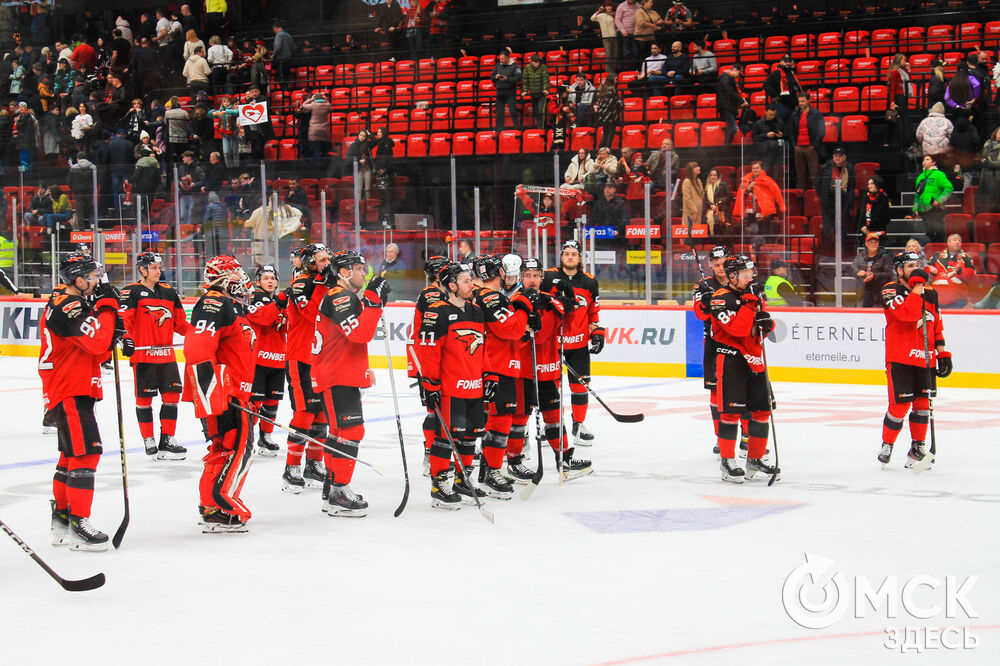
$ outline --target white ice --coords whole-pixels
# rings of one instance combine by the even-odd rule
[[[934,469],[918,477],[903,468],[909,438],[905,428],[888,470],[876,463],[885,404],[884,387],[778,383],[777,436],[783,479],[770,488],[762,480],[738,486],[721,482],[701,380],[595,377],[594,386],[617,410],[646,413],[642,424],[617,424],[592,400],[588,422],[597,442],[577,455],[593,459],[597,473],[559,487],[553,474],[551,450],[543,451],[548,473],[529,501],[487,502],[497,519],[491,526],[472,507],[453,512],[430,509],[429,480],[421,477],[421,409],[402,372],[397,373],[411,484],[409,504],[400,518],[392,517],[403,491],[402,467],[386,370],[365,397],[367,433],[360,455],[385,469],[384,479],[359,466],[352,486],[371,502],[371,514],[365,519],[330,518],[321,512],[318,489],[294,497],[279,491],[283,458],[255,458],[243,495],[254,514],[249,535],[202,535],[197,524],[198,485],[204,442],[189,404],[181,407],[178,437],[191,451],[184,462],[157,462],[143,455],[134,415],[130,371],[122,364],[132,521],[120,550],[98,554],[70,552],[48,546],[48,507],[57,441],[40,433],[41,395],[33,358],[0,358],[5,418],[0,448],[0,516],[65,577],[81,578],[103,570],[108,584],[88,593],[66,593],[8,539],[0,544],[0,631],[3,663],[206,664],[348,663],[355,664],[536,664],[667,663],[706,664],[876,664],[903,659],[942,664],[1000,664],[1000,584],[998,574],[997,492],[1000,391],[947,388],[935,402],[939,458]],[[805,553],[833,561],[817,586],[839,571],[849,583],[862,576],[876,587],[890,575],[902,585],[916,575],[978,579],[966,596],[973,618],[959,605],[948,619],[943,589],[919,588],[913,601],[921,608],[936,604],[942,609],[925,620],[906,613],[897,591],[898,617],[888,618],[885,605],[856,619],[853,607],[828,629],[802,629],[782,607],[782,583],[805,562]],[[123,516],[114,387],[107,376],[99,416],[106,452],[99,468],[93,523],[112,534]],[[884,647],[888,627],[970,627],[978,642],[976,649],[933,649],[919,656]],[[806,602],[821,605],[823,592],[806,584]],[[290,417],[286,401],[278,420]]]

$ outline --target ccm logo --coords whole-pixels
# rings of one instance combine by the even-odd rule
[[[456,383],[456,389],[477,389],[482,388],[482,379],[477,379],[475,380],[458,380]]]

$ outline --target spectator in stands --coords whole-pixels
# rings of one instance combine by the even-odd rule
[[[966,188],[973,184],[973,175],[972,168],[978,161],[978,156],[982,146],[982,141],[978,132],[970,117],[970,110],[958,107],[954,112],[954,118],[953,131],[949,139],[951,147],[951,159],[956,177],[961,177]]]
[[[916,178],[915,189],[916,194],[913,211],[923,219],[928,237],[933,241],[938,242],[944,237],[944,222],[945,212],[944,207],[954,188],[948,177],[938,168],[937,157],[931,153],[926,153],[923,158],[923,172]]]
[[[148,131],[142,131],[140,134],[140,141],[136,145],[134,153],[136,160],[140,159],[141,157],[150,155],[158,159],[162,156],[163,151],[155,141],[153,141]]]
[[[375,13],[375,28],[374,32],[387,40],[393,51],[401,46],[401,40],[402,30],[405,25],[404,13],[400,4],[397,0],[386,0],[385,4],[377,6]]]
[[[269,118],[267,121],[250,125],[243,125],[244,136],[249,143],[251,148],[250,155],[253,160],[262,160],[264,157],[264,146],[274,135],[273,126]],[[249,104],[266,101],[259,86],[251,85],[246,97],[246,103]]]
[[[814,181],[819,169],[819,158],[826,130],[823,114],[811,107],[808,93],[802,92],[798,96],[798,107],[793,111],[786,124],[790,139],[794,146],[794,162],[798,188],[805,192]],[[780,106],[777,114],[780,118]]]
[[[43,225],[51,232],[55,232],[59,224],[68,223],[72,226],[72,221],[75,214],[73,210],[71,202],[64,192],[62,187],[54,185],[49,189],[48,194],[50,198],[50,212],[42,216]]]
[[[601,137],[599,147],[611,147],[613,141],[617,134],[623,111],[623,103],[618,95],[616,83],[616,76],[608,73],[597,92],[596,99],[593,109],[601,132]]]
[[[596,197],[592,207],[590,219],[587,226],[611,226],[616,228],[616,238],[625,239],[625,228],[628,223],[629,215],[627,203],[621,198],[617,196],[617,191],[614,183],[609,181],[603,185],[602,196]]]
[[[267,262],[268,246],[276,235],[279,239],[290,235],[302,228],[300,212],[296,208],[282,204],[275,207],[269,203],[266,212],[263,206],[258,206],[243,225],[251,229],[252,237],[251,248],[254,262],[259,266]]]
[[[275,35],[272,53],[272,68],[275,73],[274,77],[279,86],[285,87],[289,85],[289,70],[292,59],[295,54],[296,46],[294,41],[287,31],[286,32],[278,21],[273,26],[273,31]]]
[[[223,94],[219,99],[219,107],[208,112],[209,117],[218,120],[218,130],[221,137],[222,153],[226,166],[230,168],[239,166],[240,162],[238,150],[239,140],[239,129],[237,124],[238,110],[236,106],[232,104],[229,96]]]
[[[592,83],[587,79],[585,74],[581,71],[576,73],[573,84],[571,85],[569,99],[579,123],[585,125],[588,114],[593,106],[596,90]]]
[[[49,192],[49,188],[45,183],[40,183],[31,199],[27,211],[23,214],[23,219],[25,226],[35,226],[42,223],[42,216],[52,212],[52,199]]]
[[[230,228],[230,216],[229,211],[221,202],[219,195],[215,190],[207,193],[207,204],[202,216],[202,234],[205,244],[207,257],[215,256],[229,253]]]
[[[717,76],[718,69],[716,55],[706,48],[705,43],[699,40],[694,42],[695,50],[695,55],[692,60],[691,73],[691,78],[694,82],[701,83],[709,83],[714,82]]]
[[[546,129],[545,119],[550,83],[549,74],[547,66],[542,60],[540,54],[535,53],[531,56],[529,64],[524,68],[522,75],[522,92],[530,98],[535,128]]]
[[[959,108],[972,109],[980,97],[980,83],[978,79],[970,75],[969,67],[967,62],[963,61],[958,64],[956,73],[947,86],[944,99],[946,105],[953,109]]]
[[[189,29],[185,31],[185,41],[183,49],[183,57],[186,62],[195,52],[199,45],[204,53],[206,48],[204,43],[198,36],[194,29]]]
[[[78,112],[74,117],[71,123],[70,135],[76,142],[76,150],[88,153],[96,137],[97,129],[93,118],[90,114],[86,105],[82,103],[78,105]]]
[[[390,243],[385,246],[383,260],[378,270],[380,276],[389,280],[391,284],[401,287],[403,282],[406,278],[406,267],[401,255],[399,246],[395,243]],[[403,291],[397,291],[397,296],[402,295]]]
[[[743,65],[737,62],[721,75],[717,85],[716,108],[720,119],[726,123],[725,138],[725,144],[730,145],[738,130],[737,119],[742,109],[749,107],[749,103],[744,97],[737,82],[742,73]]]
[[[619,45],[615,23],[615,10],[613,1],[606,0],[602,6],[592,15],[590,20],[598,24],[600,28],[602,43],[605,53],[605,68],[607,73],[615,73],[619,53],[618,49]]]
[[[701,168],[697,162],[691,161],[686,164],[686,176],[682,185],[682,224],[686,226],[696,225],[702,223],[705,189],[700,178]]]
[[[209,34],[221,34],[225,16],[228,8],[226,0],[205,0],[206,23],[207,29]]]
[[[961,284],[976,274],[973,258],[962,250],[962,239],[960,234],[955,233],[948,236],[946,243],[946,247],[934,256],[933,261],[929,263],[927,270],[934,278],[933,285]]]
[[[923,249],[919,241],[915,238],[909,238],[904,247],[904,251],[909,252],[913,252],[921,256],[924,254]]]
[[[138,46],[132,51],[129,69],[132,83],[135,88],[135,93],[140,96],[150,92],[159,86],[161,80],[159,60],[150,39],[144,37]]]
[[[358,133],[355,141],[350,144],[347,153],[347,159],[348,163],[357,162],[360,193],[361,199],[367,199],[371,190],[373,158],[371,152],[371,142],[368,130],[362,129]]]
[[[192,54],[186,61],[182,73],[186,80],[192,96],[201,91],[209,91],[209,78],[212,73],[212,69],[204,55],[204,46],[196,46],[193,50]]]
[[[789,266],[787,262],[779,258],[772,261],[770,269],[770,274],[764,284],[764,293],[767,304],[771,307],[780,306],[786,306],[799,307],[807,304],[804,299],[797,294],[794,287],[788,279],[789,275]]]
[[[192,212],[200,199],[204,177],[204,171],[193,151],[187,150],[181,155],[181,162],[178,166],[178,183],[180,218],[181,224],[192,224]]]
[[[590,170],[584,177],[584,189],[592,194],[597,195],[600,191],[600,187],[605,183],[614,179],[617,172],[618,161],[611,153],[609,147],[602,147],[598,149],[597,155]]]
[[[376,171],[384,171],[391,175],[394,156],[393,149],[394,151],[395,142],[388,133],[386,127],[378,127],[375,132],[375,136],[372,143],[373,160]]]
[[[858,210],[858,231],[862,239],[870,233],[884,234],[888,227],[890,220],[890,203],[888,197],[884,191],[881,177],[874,175],[867,180],[865,194],[862,198]]]
[[[794,60],[790,54],[785,54],[780,61],[778,67],[774,69],[764,82],[763,89],[768,96],[768,100],[776,104],[778,118],[787,123],[789,118],[797,107],[798,94],[803,90],[796,78],[794,70]]]
[[[20,162],[26,172],[33,169],[36,157],[41,145],[41,139],[39,127],[33,111],[25,102],[19,102],[17,118],[15,122],[16,142],[20,155]]]
[[[167,162],[172,163],[177,162],[183,152],[187,150],[192,136],[190,121],[190,115],[181,106],[178,98],[174,95],[167,103],[164,115],[166,155]]]
[[[970,54],[967,59],[970,69],[970,75],[976,78],[980,84],[980,95],[975,107],[974,120],[980,136],[984,136],[988,130],[988,119],[991,115],[991,77],[988,65],[989,55],[983,51],[977,51]]]
[[[673,0],[672,6],[667,15],[667,20],[671,27],[671,35],[675,35],[686,30],[690,30],[694,25],[694,15],[692,11],[684,5],[683,0]]]
[[[767,234],[771,232],[771,227],[779,215],[784,215],[786,211],[785,203],[778,185],[763,169],[761,161],[757,160],[751,163],[751,169],[742,179],[735,198],[733,218],[741,220],[744,227],[751,234]]]
[[[42,136],[42,147],[46,166],[56,166],[58,160],[63,153],[64,143],[64,137],[69,127],[57,104],[53,104],[48,112],[43,114],[39,120],[39,124]]]
[[[330,121],[331,106],[322,90],[315,90],[311,97],[305,100],[301,106],[302,110],[310,113],[308,129],[308,136],[310,152],[315,164],[319,166],[323,164],[332,148]]]
[[[132,99],[131,107],[125,115],[120,123],[120,127],[125,130],[126,137],[135,144],[139,143],[141,133],[147,130],[148,124],[148,120],[146,111],[143,107],[142,99]]]
[[[704,205],[706,221],[710,237],[715,235],[715,227],[719,226],[721,230],[729,227],[728,211],[732,201],[732,192],[729,183],[721,179],[720,172],[714,168],[709,171],[705,187],[705,200]]]
[[[650,47],[650,55],[644,59],[636,79],[629,83],[630,90],[636,95],[645,97],[651,94],[655,96],[660,95],[663,86],[668,80],[663,71],[668,58],[661,51],[658,43],[653,42]]]
[[[932,155],[936,165],[940,158],[947,156],[950,149],[950,138],[954,128],[952,122],[945,117],[944,104],[938,102],[931,109],[927,116],[921,121],[916,130],[916,140],[921,142],[922,151],[924,155]]]
[[[196,30],[199,24],[196,17],[192,14],[189,4],[182,4],[180,8],[180,14],[179,19],[182,29],[186,32],[193,30]]]
[[[53,84],[53,92],[56,96],[61,110],[64,110],[69,103],[73,88],[75,84],[74,79],[75,72],[70,67],[70,62],[66,59],[59,59]]]
[[[405,19],[406,28],[405,33],[406,39],[415,59],[419,59],[426,33],[434,0],[411,0]]]
[[[670,171],[672,176],[676,176],[679,166],[680,157],[674,149],[673,143],[671,139],[667,138],[662,140],[660,150],[652,153],[646,163],[648,168],[654,191],[665,189],[665,174],[669,164]]]
[[[871,232],[865,236],[865,250],[859,253],[854,259],[852,265],[857,281],[858,307],[881,307],[883,303],[881,292],[884,285],[892,279],[893,273],[893,264],[889,253],[880,247],[880,234]]]
[[[939,58],[934,58],[931,63],[931,75],[928,83],[927,100],[927,108],[931,109],[938,103],[944,104],[947,85],[944,72],[944,61]]]
[[[71,59],[75,67],[79,69],[84,67],[89,70],[93,70],[97,63],[97,53],[93,46],[81,40],[74,50]]]
[[[675,86],[687,80],[690,76],[691,62],[684,48],[683,44],[679,41],[674,41],[671,46],[671,52],[663,66],[662,71],[666,78],[668,85]]]
[[[617,166],[614,181],[616,185],[626,185],[634,179],[634,174],[632,170],[632,163],[635,153],[635,149],[629,146],[624,146],[621,150],[621,154]]]
[[[975,209],[977,213],[994,213],[1000,211],[1000,127],[997,127],[983,146],[980,155],[980,163],[981,167],[979,183],[975,198]]]
[[[209,46],[206,57],[208,63],[211,69],[210,80],[210,94],[215,95],[223,93],[232,94],[232,83],[228,72],[234,61],[233,51],[226,45],[222,43],[221,39],[217,34],[209,38]]]
[[[846,151],[840,146],[833,151],[833,156],[822,165],[815,179],[815,189],[820,200],[823,221],[821,242],[824,248],[835,248],[834,241],[843,243],[851,231],[852,225],[848,222],[853,208],[856,190],[854,166],[847,158]],[[840,182],[840,195],[842,228],[840,240],[835,238],[837,186],[838,178]]]
[[[515,129],[520,129],[520,123],[516,100],[518,83],[522,80],[521,68],[511,60],[509,50],[503,49],[499,54],[491,78],[495,85],[496,102],[495,107],[497,132],[503,131],[505,127],[505,110],[509,112]]]
[[[619,52],[621,63],[621,69],[628,69],[637,59],[638,54],[635,37],[636,14],[638,7],[636,0],[623,0],[615,10],[615,24],[619,37]]]
[[[90,221],[93,210],[93,174],[95,167],[89,160],[85,152],[77,152],[76,161],[68,170],[66,181],[76,203],[77,214],[83,220]]]
[[[753,145],[757,153],[758,159],[762,162],[765,172],[772,174],[778,174],[778,167],[784,163],[785,142],[785,125],[777,116],[777,105],[773,103],[768,103],[765,108],[765,114],[753,125],[751,133]]]
[[[594,165],[594,161],[585,148],[580,148],[577,153],[570,161],[564,174],[564,183],[563,187],[579,190],[584,190],[584,185],[583,179],[585,175],[593,170]]]
[[[248,71],[249,80],[251,88],[255,86],[262,92],[267,91],[270,78],[270,74],[267,69],[265,60],[267,53],[267,49],[262,45],[258,44],[253,53]]]
[[[885,147],[891,146],[895,150],[900,150],[907,135],[907,116],[909,105],[909,100],[913,95],[913,88],[909,71],[910,65],[905,55],[897,52],[893,57],[890,65],[888,77],[889,97],[889,111],[896,113],[896,120],[889,123],[889,141]]]
[[[122,185],[128,178],[134,163],[134,144],[127,138],[125,128],[120,128],[113,139],[108,144],[107,152],[111,181],[111,193],[114,198],[116,209],[120,208],[123,189]]]
[[[26,74],[26,68],[18,62],[14,62],[12,73],[9,76],[10,81],[9,88],[10,95],[13,97],[20,97],[22,92],[22,84]]]
[[[644,57],[650,54],[650,46],[654,43],[655,33],[663,28],[664,20],[653,8],[653,0],[639,0],[638,7],[635,12],[635,23],[634,36],[640,57]]]
[[[576,118],[569,100],[569,91],[568,86],[562,86],[556,99],[552,100],[548,110],[553,118],[552,131],[553,131],[552,148],[553,152],[561,152],[566,146],[571,127],[575,126]]]
[[[459,262],[465,264],[471,264],[475,257],[474,250],[474,246],[472,241],[466,238],[459,240],[458,251]]]

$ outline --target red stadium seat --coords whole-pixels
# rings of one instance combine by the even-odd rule
[[[345,63],[334,66],[334,82],[330,85],[349,86],[354,86],[354,63]]]
[[[572,72],[581,69],[588,72],[591,68],[591,60],[592,54],[590,49],[574,49],[569,51],[568,60],[569,68]]]
[[[848,83],[851,78],[851,69],[849,60],[841,58],[831,59],[826,61],[824,67],[824,85],[840,85]]]
[[[393,93],[393,86],[385,85],[380,85],[372,88],[370,101],[373,107],[388,107],[392,105]]]
[[[354,70],[354,82],[356,86],[362,85],[369,86],[375,83],[375,64],[370,62],[362,62],[356,64]]]
[[[455,103],[456,99],[456,85],[454,81],[444,81],[436,84],[434,91],[434,103],[438,105],[451,105]]]
[[[750,107],[756,112],[758,116],[763,116],[765,112],[765,106],[767,102],[767,96],[765,92],[761,91],[757,91],[750,94]]]
[[[703,147],[717,147],[725,145],[725,123],[720,121],[711,121],[702,123],[701,130],[700,145]]]
[[[355,112],[352,112],[347,115],[346,125],[347,133],[352,136],[357,135],[360,130],[366,128],[368,124],[367,114]]]
[[[746,62],[752,62],[760,60],[762,56],[761,48],[762,46],[760,37],[749,37],[739,40],[738,52],[739,60]]]
[[[476,56],[464,56],[458,59],[457,66],[457,79],[462,80],[475,79],[479,77],[479,58]]]
[[[909,58],[911,76],[923,78],[929,76],[931,72],[931,63],[937,56],[933,54],[925,53],[913,55]]]
[[[641,124],[631,124],[623,126],[621,135],[623,147],[631,147],[640,150],[645,150],[647,141],[647,137],[646,126]]]
[[[462,155],[473,155],[475,151],[476,140],[474,132],[456,132],[452,138],[452,153],[457,156]]]
[[[456,102],[459,104],[473,104],[477,102],[477,87],[475,81],[468,80],[458,81],[456,88]]]
[[[427,152],[428,156],[448,156],[451,152],[451,134],[444,132],[432,133],[429,139],[429,144]]]
[[[814,189],[806,190],[803,196],[803,216],[810,217],[818,216],[822,214],[821,206],[818,195]]]
[[[839,133],[840,127],[840,119],[835,117],[825,116],[824,119],[826,130],[824,138],[824,143],[837,143],[840,139]]]
[[[785,54],[789,52],[790,41],[788,36],[784,35],[771,36],[766,38],[764,46],[764,59],[768,62],[774,62],[779,60]]]
[[[879,59],[872,57],[860,57],[854,59],[851,65],[852,81],[859,84],[876,83],[879,81]]]
[[[475,155],[494,155],[497,151],[497,133],[493,131],[482,131],[475,134]]]
[[[442,132],[451,130],[451,107],[435,107],[432,112],[431,130],[437,132]]]
[[[498,154],[517,154],[521,152],[522,134],[521,130],[505,130],[499,133],[498,146]]]
[[[393,153],[393,157],[398,158],[406,157],[407,137],[404,135],[390,134],[390,137],[394,140]]]
[[[833,92],[833,96],[832,109],[834,113],[841,114],[846,114],[857,113],[859,109],[859,94],[858,89],[852,86],[838,87]]]
[[[414,103],[424,102],[431,103],[433,102],[435,97],[434,88],[434,84],[425,82],[413,84],[413,99]]]
[[[877,174],[881,167],[879,163],[875,162],[859,162],[855,164],[855,181],[859,192],[864,192],[867,188],[867,183],[868,179]]]
[[[994,242],[989,247],[987,253],[987,260],[986,264],[988,273],[994,275],[1000,274],[1000,243]]]
[[[392,109],[388,115],[388,125],[390,133],[407,133],[409,130],[409,109]]]
[[[918,53],[927,50],[926,43],[925,28],[918,26],[911,26],[900,29],[897,36],[899,51],[906,53]]]
[[[410,132],[428,132],[430,129],[430,112],[424,108],[414,108],[410,114]]]
[[[546,151],[546,131],[538,129],[532,129],[523,131],[522,140],[522,149],[524,153],[542,153]]]
[[[663,139],[672,138],[673,132],[673,125],[664,123],[656,123],[649,126],[647,148],[658,150],[661,146]]]
[[[438,60],[436,68],[438,80],[447,80],[451,81],[456,79],[457,75],[457,59],[453,57],[445,57]],[[399,61],[396,66],[397,76],[399,76],[401,66],[405,61]]]
[[[696,119],[703,120],[712,120],[718,118],[718,112],[716,108],[717,95],[713,93],[701,94],[697,96],[696,109]]]
[[[477,108],[477,121],[476,125],[477,129],[484,131],[490,130],[494,127],[493,116],[493,106],[488,103],[482,103]]]
[[[928,28],[926,32],[926,38],[927,48],[932,51],[947,51],[954,48],[954,38],[953,33],[954,29],[952,25],[936,25]]]
[[[570,138],[570,150],[575,152],[581,148],[585,148],[591,151],[595,149],[596,141],[596,129],[589,127],[577,127],[572,130]]]
[[[489,78],[496,64],[496,56],[492,54],[480,56],[479,63],[479,74],[480,78]]]
[[[963,189],[962,196],[962,212],[971,215],[975,216],[975,202],[978,186],[967,186]]]
[[[394,86],[394,106],[404,108],[411,106],[413,102],[413,84],[409,83],[401,83]]]
[[[410,134],[407,139],[407,157],[424,157],[428,156],[428,135],[421,133]]]
[[[335,68],[331,65],[321,65],[316,67],[315,74],[314,74],[317,87],[329,88],[334,85]]]
[[[824,87],[818,87],[810,91],[810,97],[812,105],[822,113],[832,113],[832,89]]]
[[[880,56],[892,55],[896,50],[897,33],[895,29],[889,28],[884,29],[877,29],[872,31],[870,39],[871,41],[871,52],[873,55]]]
[[[815,57],[814,50],[816,39],[815,35],[809,34],[801,34],[792,36],[790,43],[790,53],[794,59],[798,60]]]
[[[868,141],[868,117],[863,115],[847,115],[842,119],[841,130],[841,140],[845,142],[855,142],[864,143]]]
[[[730,39],[720,39],[713,42],[711,50],[716,56],[718,67],[721,71],[724,65],[731,65],[737,61],[737,41]]]
[[[691,148],[699,146],[699,124],[692,122],[682,122],[675,125],[674,140],[674,144],[676,148]]]
[[[476,122],[477,107],[473,106],[460,106],[455,109],[454,120],[454,130],[475,130]]]
[[[391,84],[395,82],[395,62],[391,60],[386,60],[378,62],[376,69],[376,82],[384,84]]]
[[[415,79],[416,65],[413,60],[400,60],[395,63],[394,77],[394,84],[405,83],[413,83]]]
[[[963,240],[966,241],[971,238],[970,231],[973,219],[971,215],[960,213],[945,214],[945,232],[946,236],[953,234],[960,234]],[[966,252],[969,251],[967,246],[963,246]]]
[[[845,33],[844,40],[844,55],[847,57],[856,57],[864,55],[864,51],[869,45],[870,41],[870,32],[863,30],[849,31]]]
[[[981,213],[976,216],[974,221],[975,231],[975,241],[981,243],[988,243],[995,244],[991,248],[1000,243],[1000,214],[994,213]],[[997,271],[990,270],[991,273],[997,273]]]
[[[331,106],[334,111],[347,111],[351,104],[350,99],[352,90],[351,88],[342,87],[332,89],[330,95],[330,100]]]
[[[884,85],[873,85],[862,88],[860,96],[860,111],[863,113],[874,113],[883,112],[887,109],[888,101],[888,88]]]
[[[664,121],[668,119],[670,115],[670,98],[663,96],[652,96],[646,101],[645,108],[645,117],[644,121],[648,123],[651,122],[655,123]]]
[[[644,100],[639,97],[626,97],[623,101],[623,122],[628,123],[637,123],[644,122]]]
[[[837,32],[828,32],[819,34],[817,41],[817,57],[821,59],[838,58],[841,54],[841,33]]]
[[[278,153],[278,159],[283,161],[286,160],[294,160],[298,159],[298,141],[295,139],[284,139],[280,141]]]
[[[770,72],[770,66],[765,63],[757,63],[748,65],[744,69],[744,90],[754,89],[755,90],[761,88],[763,84]]]
[[[1000,50],[1000,21],[990,21],[984,25],[983,32],[984,43],[983,44],[983,48],[994,50]]]
[[[695,96],[691,95],[674,95],[670,100],[670,118],[672,121],[679,120],[693,120],[695,117]]]

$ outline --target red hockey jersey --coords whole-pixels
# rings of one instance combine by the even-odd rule
[[[285,368],[286,324],[286,319],[284,311],[270,294],[261,290],[256,290],[253,294],[251,302],[247,309],[246,317],[257,336],[255,347],[255,361],[258,366],[274,368]]]
[[[737,353],[747,362],[753,372],[758,373],[764,372],[763,349],[759,331],[754,322],[756,311],[765,309],[763,300],[747,292],[741,293],[734,290],[727,285],[713,293],[710,305],[712,320],[712,337],[722,353]]]
[[[535,333],[536,363],[539,381],[558,380],[561,374],[561,363],[559,355],[559,333],[564,315],[562,304],[558,299],[553,298],[551,304],[545,307],[541,313],[542,328]],[[528,371],[524,376],[528,378],[532,378],[530,362],[530,339],[526,344],[523,354],[527,354],[523,366]]]
[[[313,388],[318,391],[324,391],[332,386],[368,387],[370,383],[367,374],[369,369],[368,354],[368,343],[372,340],[382,314],[382,308],[368,306],[350,289],[338,285],[326,291],[319,308],[311,356]]]
[[[65,285],[58,285],[46,306],[40,327],[41,342],[38,369],[42,384],[45,409],[51,409],[67,398],[78,396],[90,397],[100,400],[103,396],[100,365],[107,357],[113,338],[117,314],[108,307],[97,314],[85,298],[67,294]]]
[[[427,286],[420,293],[417,299],[414,312],[414,319],[411,327],[410,338],[413,343],[417,344],[417,335],[422,322],[424,313],[431,305],[444,299],[446,294],[437,287],[433,286]],[[416,378],[418,374],[410,356],[407,354],[407,373],[409,377]]]
[[[574,288],[575,308],[567,315],[563,324],[562,341],[565,349],[575,349],[588,346],[590,338],[590,324],[599,324],[599,287],[597,279],[592,275],[581,270],[571,276],[566,274],[560,266],[545,270],[541,291],[551,291],[553,286],[559,281],[567,282]]]
[[[126,337],[131,338],[137,347],[153,346],[161,348],[148,350],[137,350],[130,358],[130,363],[163,363],[175,361],[174,345],[174,333],[185,335],[189,327],[184,310],[177,292],[169,285],[162,282],[158,283],[151,289],[139,282],[127,284],[122,290],[119,301],[119,310],[127,332]]]
[[[505,295],[492,289],[478,288],[475,293],[473,300],[483,311],[485,331],[485,351],[484,368],[485,372],[510,377],[519,377],[521,373],[520,341],[527,329],[527,313],[522,310],[515,310]]]
[[[938,305],[938,294],[932,287],[925,287],[923,298],[915,293],[907,286],[898,281],[885,284],[882,290],[883,305],[887,323],[885,332],[886,354],[886,362],[925,367],[929,364],[925,355],[924,334],[922,315],[926,311],[928,323],[933,327],[928,330],[927,345],[930,357],[929,365],[936,366],[936,346],[945,344],[943,332],[943,324]]]
[[[482,397],[485,348],[485,330],[482,310],[470,301],[462,308],[456,307],[446,300],[442,300],[430,306],[425,314],[412,353],[417,353],[424,379],[433,382],[440,382],[443,395],[464,398]]]
[[[192,402],[194,398],[190,369],[194,366],[207,361],[215,367],[225,365],[232,380],[232,387],[228,397],[234,397],[241,403],[248,402],[255,371],[253,347],[256,335],[237,303],[228,295],[210,288],[199,300],[193,310],[189,329],[185,337],[184,347],[185,361],[185,377],[182,400]]]
[[[299,361],[305,363],[310,363],[316,320],[320,305],[327,290],[324,282],[306,274],[301,274],[295,278],[289,288],[289,303],[286,309],[287,327],[286,348],[285,346],[286,362]]]

